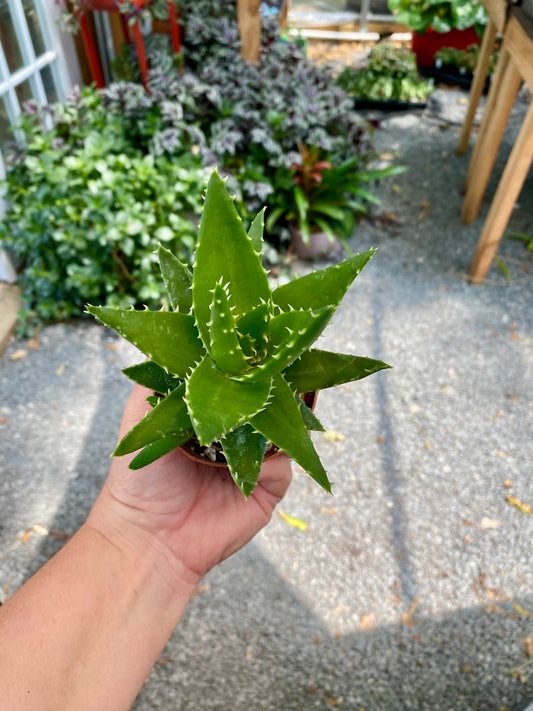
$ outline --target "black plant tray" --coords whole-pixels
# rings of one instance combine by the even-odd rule
[[[370,109],[393,112],[396,111],[407,111],[412,110],[425,109],[427,105],[427,102],[409,102],[394,100],[377,100],[354,98],[354,104],[355,108],[361,110]]]
[[[454,86],[459,86],[469,91],[472,81],[472,74],[462,74],[454,67],[450,65],[445,65],[441,68],[433,67],[425,67],[419,68],[419,71],[422,76],[434,78],[436,82],[438,82]],[[490,79],[488,78],[485,83],[484,92],[486,94],[490,87]]]

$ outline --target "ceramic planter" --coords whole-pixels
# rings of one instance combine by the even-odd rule
[[[342,246],[340,241],[337,237],[333,242],[326,233],[321,231],[311,231],[308,244],[304,241],[300,230],[293,226],[291,229],[291,248],[296,255],[302,259],[310,260],[319,258],[332,253],[342,250]]]

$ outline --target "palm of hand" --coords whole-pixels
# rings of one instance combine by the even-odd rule
[[[217,563],[232,554],[248,541],[270,520],[274,507],[283,496],[290,482],[290,463],[286,456],[277,457],[264,464],[259,481],[252,495],[246,501],[226,470],[214,469],[191,461],[179,451],[175,450],[141,470],[135,471],[128,469],[129,456],[114,460],[105,489],[119,505],[121,514],[128,523],[133,523],[161,543],[194,574],[200,577]],[[120,436],[142,417],[148,408],[145,389],[135,386],[125,409]]]

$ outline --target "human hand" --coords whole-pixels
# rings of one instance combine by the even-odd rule
[[[134,454],[114,459],[105,486],[90,515],[88,523],[121,546],[126,546],[130,553],[136,549],[144,555],[162,555],[170,565],[170,575],[174,569],[195,584],[208,570],[243,546],[270,520],[274,508],[285,493],[292,477],[288,456],[282,454],[264,463],[258,483],[250,497],[246,500],[227,471],[194,463],[179,450],[175,450],[136,472],[127,467]],[[152,392],[136,384],[125,408],[118,437],[123,436],[150,408],[145,399]]]

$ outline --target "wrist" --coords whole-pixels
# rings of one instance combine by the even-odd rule
[[[150,528],[145,512],[135,510],[119,501],[104,487],[89,515],[85,527],[92,529],[112,546],[124,562],[142,575],[152,577],[159,586],[162,594],[168,596],[170,600],[175,597],[179,607],[186,603],[192,596],[201,576],[186,567],[183,562],[172,553],[162,538]]]

